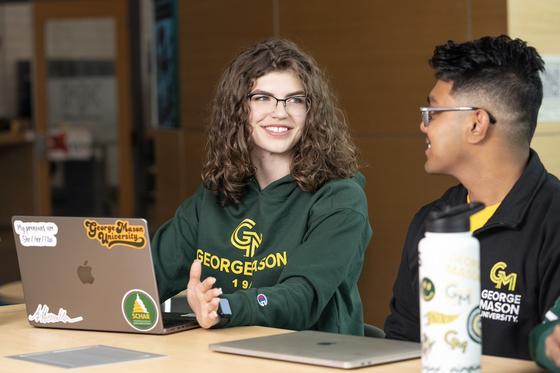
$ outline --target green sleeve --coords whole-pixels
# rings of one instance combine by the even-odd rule
[[[545,341],[552,331],[555,326],[560,324],[560,297],[557,298],[555,303],[549,311],[545,314],[543,323],[535,327],[531,332],[529,338],[529,349],[531,358],[541,366],[553,372],[560,372],[560,367],[556,367],[554,363],[545,355]]]
[[[549,336],[553,329],[556,325],[560,324],[560,320],[552,322],[547,322],[539,325],[533,329],[530,335],[529,340],[529,346],[531,358],[541,366],[547,369],[552,372],[560,372],[560,367],[556,367],[554,363],[546,356],[545,351],[545,339]]]
[[[230,302],[233,315],[227,326],[252,325],[268,326],[299,330],[310,329],[319,322],[326,305],[334,300],[345,305],[338,308],[350,315],[359,315],[359,317],[352,317],[363,331],[363,324],[361,302],[355,288],[361,270],[365,249],[371,236],[371,230],[367,217],[353,209],[336,209],[327,214],[311,219],[307,236],[302,244],[293,251],[285,268],[274,286],[262,288],[255,288],[224,295]],[[256,298],[260,293],[267,297],[266,306],[259,305]],[[336,323],[340,315],[326,315]],[[337,330],[336,325],[330,329]]]
[[[202,193],[201,187],[198,192],[186,201],[178,208],[174,217],[159,228],[151,243],[152,255],[160,299],[160,303],[178,293],[186,288],[188,282],[189,270],[191,265],[195,258],[194,255],[195,241],[197,236],[198,224],[198,208]]]

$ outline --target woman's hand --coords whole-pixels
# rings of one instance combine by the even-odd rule
[[[203,328],[209,328],[217,324],[220,319],[217,312],[219,301],[219,297],[222,293],[221,288],[212,288],[216,281],[215,277],[208,277],[201,282],[201,264],[199,260],[195,260],[191,266],[189,281],[187,287],[187,297],[188,303],[194,313],[199,324]]]
[[[546,338],[545,343],[545,354],[556,366],[560,368],[560,324],[555,326],[551,334]]]

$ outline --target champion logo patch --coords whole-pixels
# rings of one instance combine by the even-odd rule
[[[262,307],[266,306],[268,304],[268,300],[266,296],[263,294],[258,294],[257,296],[257,300],[258,304]]]

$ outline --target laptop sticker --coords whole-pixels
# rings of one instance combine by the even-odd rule
[[[58,233],[58,229],[57,225],[51,222],[23,222],[17,219],[14,223],[14,230],[19,237],[21,245],[25,247],[45,247],[43,246],[54,247],[57,245],[57,241],[56,234]]]
[[[57,315],[49,312],[49,307],[45,304],[39,304],[34,314],[28,316],[29,321],[34,321],[40,324],[59,323],[76,323],[84,320],[82,316],[74,317],[69,317],[67,310],[63,308],[59,308]]]
[[[138,289],[129,290],[123,297],[122,302],[122,309],[123,315],[128,324],[134,329],[140,331],[150,331],[156,326],[159,317],[159,313],[153,298],[145,291]]]
[[[92,219],[86,219],[83,223],[87,237],[92,240],[97,240],[100,244],[108,249],[111,249],[115,246],[125,246],[137,249],[143,249],[147,244],[145,228],[141,225],[133,225],[124,220],[118,220],[113,224],[102,224]]]

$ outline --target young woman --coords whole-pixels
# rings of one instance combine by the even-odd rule
[[[371,236],[366,199],[363,189],[364,178],[357,170],[356,148],[352,142],[347,127],[321,72],[312,58],[302,52],[290,41],[272,40],[260,43],[240,54],[224,72],[214,100],[207,145],[207,157],[202,174],[203,182],[197,193],[182,204],[172,219],[159,229],[153,241],[152,248],[160,296],[164,300],[187,288],[188,302],[202,328],[247,325],[258,325],[292,329],[311,329],[361,335],[363,331],[362,305],[357,285],[366,248]]]

